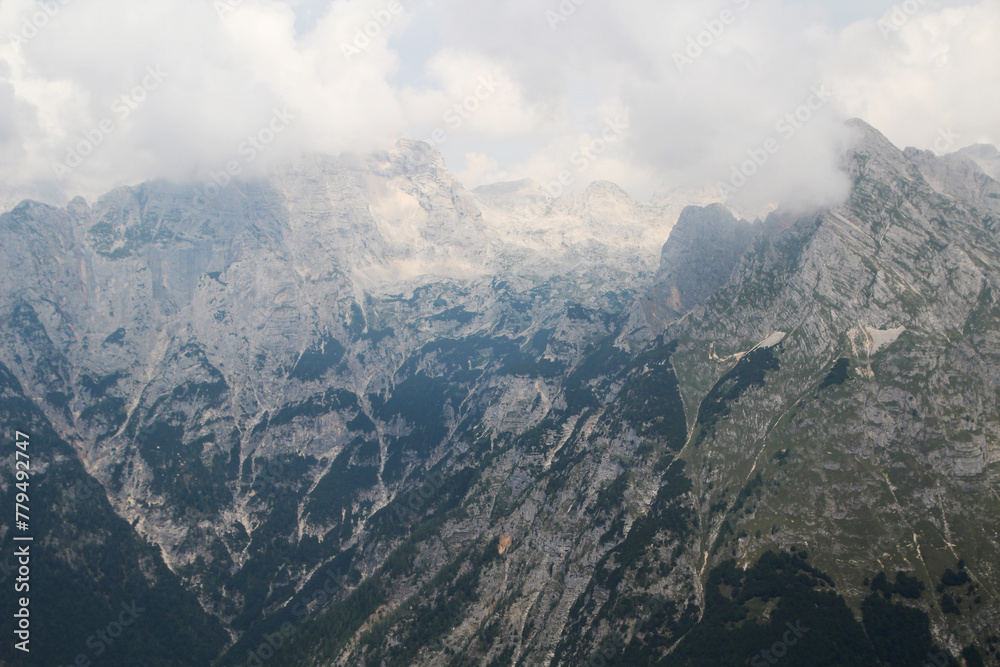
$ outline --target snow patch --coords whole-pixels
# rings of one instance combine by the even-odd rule
[[[881,349],[895,342],[906,329],[902,326],[891,329],[882,330],[866,325],[864,325],[864,331],[869,340],[867,347],[868,357],[872,356]]]
[[[380,231],[387,242],[400,245],[415,245],[421,241],[421,229],[427,222],[429,217],[416,198],[392,184],[370,175],[367,180],[367,194],[369,202],[369,212],[376,219]]]
[[[716,362],[727,363],[731,361],[739,361],[748,354],[758,349],[765,348],[771,348],[781,343],[787,335],[787,332],[779,331],[775,331],[749,350],[744,352],[738,352],[734,354],[723,357],[719,357],[715,350],[715,343],[711,343],[709,353],[709,360]]]
[[[753,349],[767,348],[771,348],[777,345],[783,341],[787,335],[787,332],[779,331],[775,331],[755,346]]]

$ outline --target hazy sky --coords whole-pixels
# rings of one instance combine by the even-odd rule
[[[645,200],[658,188],[738,181],[732,170],[756,155],[762,163],[741,193],[761,201],[793,196],[823,200],[839,190],[833,159],[846,138],[841,120],[862,116],[898,145],[951,151],[974,142],[1000,142],[1000,2],[830,0],[262,0],[0,0],[0,188],[55,182],[68,195],[94,196],[116,185],[154,178],[203,179],[228,167],[251,174],[305,150],[366,152],[389,146],[400,136],[430,140],[466,185],[527,177],[575,190],[596,179],[612,180]]]

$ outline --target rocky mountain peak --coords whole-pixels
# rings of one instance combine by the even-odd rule
[[[975,144],[962,149],[959,152],[966,155],[971,158],[988,174],[996,180],[1000,181],[1000,150],[995,146],[987,144]]]
[[[841,160],[842,167],[849,175],[856,176],[861,174],[879,172],[889,172],[905,174],[908,167],[901,150],[897,147],[881,132],[863,120],[855,118],[845,122],[846,126],[854,133],[853,141]]]
[[[951,156],[899,150],[869,126],[854,120],[859,141],[843,162],[854,178],[849,199],[808,213],[780,208],[763,223],[743,221],[722,204],[682,207],[683,192],[642,204],[607,182],[553,200],[529,180],[465,190],[426,144],[410,141],[371,156],[309,156],[259,179],[239,179],[210,195],[204,185],[152,182],[60,208],[27,202],[0,216],[0,396],[4,423],[30,423],[47,449],[33,501],[49,513],[39,563],[63,579],[93,582],[86,608],[159,590],[163,600],[189,599],[183,618],[162,619],[163,637],[205,637],[178,649],[177,664],[241,664],[286,622],[296,628],[270,664],[490,665],[513,664],[582,665],[611,652],[629,664],[742,664],[798,618],[815,629],[803,657],[846,654],[873,666],[877,652],[919,646],[902,664],[919,664],[939,647],[957,657],[973,643],[988,645],[1000,611],[997,374],[1000,351],[1000,266],[995,183],[969,152]],[[55,607],[46,610],[78,649],[94,625]],[[100,504],[79,505],[81,488],[96,489]],[[68,649],[45,664],[71,663]]]
[[[583,194],[587,202],[599,199],[624,200],[629,200],[632,198],[619,186],[611,182],[599,180],[591,183],[584,189]]]
[[[646,296],[647,314],[654,326],[666,326],[703,302],[729,281],[730,277],[760,226],[735,218],[723,204],[713,204],[706,207],[689,206],[683,210],[661,252],[660,265],[652,288]]]
[[[903,152],[907,159],[913,164],[929,185],[941,193],[964,201],[973,202],[986,209],[1000,212],[1000,183],[983,169],[982,165],[967,152],[961,151],[939,156],[930,151],[921,151],[914,148],[908,148]]]
[[[526,218],[542,215],[549,209],[551,198],[535,180],[528,178],[521,180],[488,184],[479,186],[472,191],[477,200],[485,206],[510,215]]]

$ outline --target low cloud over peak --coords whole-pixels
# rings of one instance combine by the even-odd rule
[[[474,5],[456,0],[155,0],[127,4],[119,0],[60,1],[6,0],[0,7],[0,177],[8,190],[50,199],[81,194],[91,197],[119,184],[155,178],[206,180],[223,171],[254,175],[308,151],[365,153],[391,146],[400,136],[424,140],[443,154],[449,166],[468,187],[530,177],[549,193],[578,191],[597,180],[613,181],[641,200],[662,189],[716,187],[745,210],[778,202],[822,203],[842,196],[846,186],[836,163],[853,136],[844,119],[860,115],[897,144],[948,152],[973,143],[997,143],[1000,65],[994,37],[1000,30],[1000,1],[827,4],[816,0],[736,0],[653,2],[486,0]]]

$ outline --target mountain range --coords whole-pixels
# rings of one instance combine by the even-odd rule
[[[853,183],[849,198],[832,208],[777,208],[763,219],[747,220],[710,194],[679,191],[642,204],[606,181],[555,199],[530,180],[465,189],[429,145],[409,140],[369,157],[309,155],[264,177],[214,189],[157,180],[58,207],[26,200],[0,216],[0,423],[32,436],[34,646],[30,657],[0,646],[4,664],[209,665],[959,665],[1000,664],[1000,154],[982,144],[946,155],[896,147],[875,129],[855,119],[856,140],[839,165]],[[108,635],[123,607],[134,610],[135,621]],[[5,475],[0,490],[11,508],[19,488]],[[17,601],[5,595],[0,613],[12,619]],[[0,525],[9,546],[14,526]]]

